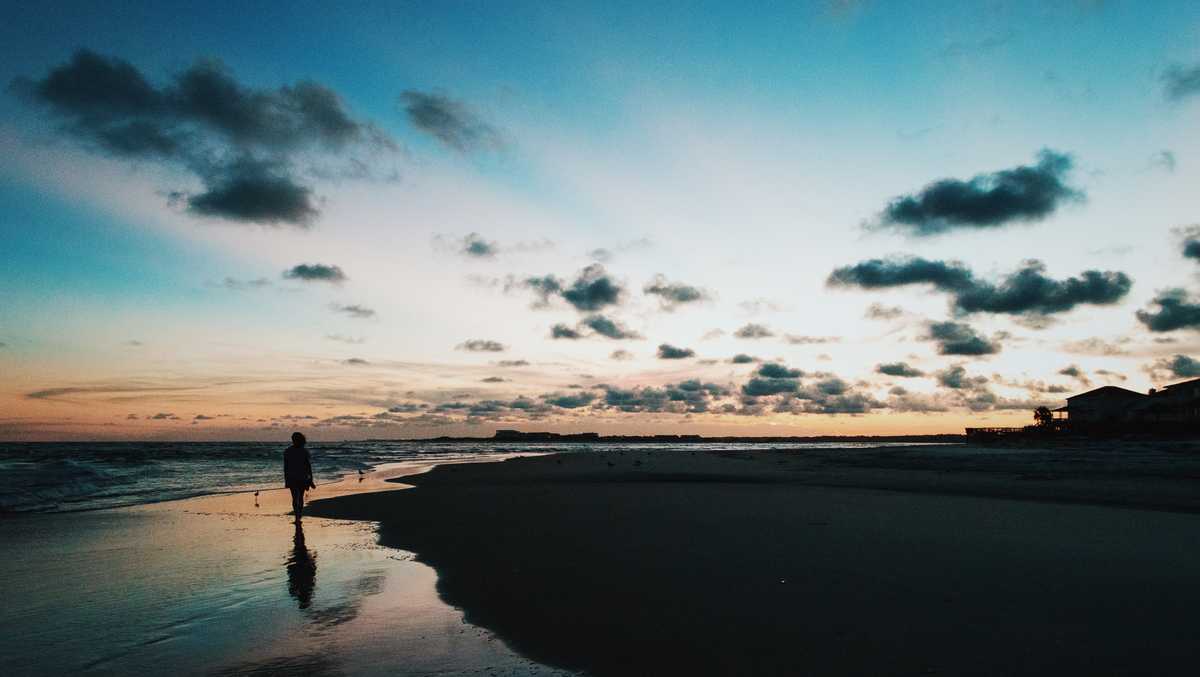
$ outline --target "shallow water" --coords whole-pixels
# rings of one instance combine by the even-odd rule
[[[237,494],[86,513],[27,515],[0,520],[0,541],[6,545],[0,573],[6,591],[4,611],[0,616],[0,675],[179,673],[183,674],[469,674],[490,668],[492,674],[560,674],[520,657],[487,632],[465,623],[461,613],[440,601],[435,591],[436,573],[404,552],[378,546],[374,525],[308,518],[298,531],[287,514],[288,498],[283,491],[262,491],[259,495]],[[417,463],[388,465],[361,484],[354,479],[318,488],[313,498],[385,487],[379,478],[422,469]]]
[[[136,505],[220,493],[281,487],[282,481],[282,452],[287,444],[256,442],[99,442],[77,443],[0,443],[0,512],[69,512]],[[343,475],[389,463],[417,461],[427,463],[496,453],[604,451],[615,448],[664,452],[709,449],[731,450],[764,448],[753,444],[687,444],[537,443],[363,441],[310,444],[310,451],[317,483],[336,480]],[[796,443],[769,446],[800,451],[839,448],[851,449],[880,446],[907,446],[907,443]]]

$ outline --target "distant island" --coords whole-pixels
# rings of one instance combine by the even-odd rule
[[[529,432],[507,429],[496,430],[492,437],[462,437],[446,436],[409,440],[415,442],[460,443],[482,443],[486,442],[507,443],[604,443],[608,444],[659,443],[692,444],[737,443],[766,444],[793,443],[829,443],[844,442],[865,443],[880,442],[945,443],[964,443],[967,435],[954,434],[870,436],[864,435],[842,436],[729,436],[706,437],[699,435],[616,435],[608,436],[593,432],[570,433],[538,432]]]

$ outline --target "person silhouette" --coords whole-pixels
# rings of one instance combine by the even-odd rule
[[[306,447],[306,438],[301,432],[292,433],[292,445],[284,451],[284,471],[285,485],[291,492],[293,511],[296,524],[301,521],[304,502],[304,494],[310,488],[315,489],[309,452]]]
[[[293,543],[293,549],[285,561],[288,583],[288,593],[297,600],[299,609],[307,609],[311,604],[315,586],[316,564],[316,554],[309,551],[306,546],[302,525],[296,521]]]

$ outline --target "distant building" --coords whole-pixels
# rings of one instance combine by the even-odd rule
[[[1065,412],[1069,426],[1080,426],[1106,425],[1128,420],[1129,412],[1150,397],[1146,394],[1115,386],[1104,386],[1067,398],[1067,406],[1056,411]]]

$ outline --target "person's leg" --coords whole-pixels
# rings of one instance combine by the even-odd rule
[[[304,492],[303,488],[293,487],[290,489],[292,498],[293,512],[297,521],[301,519]]]

